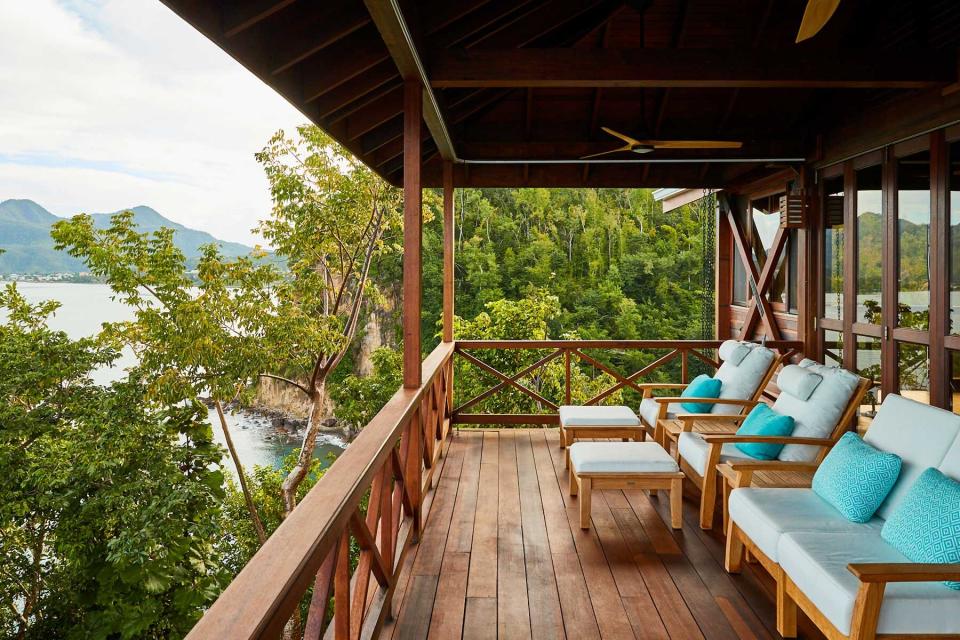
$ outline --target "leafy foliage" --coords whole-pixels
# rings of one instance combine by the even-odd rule
[[[9,315],[0,330],[0,418],[0,552],[0,628],[4,635],[44,638],[55,637],[93,638],[182,636],[223,586],[226,577],[220,569],[215,544],[220,500],[224,499],[220,448],[214,444],[203,406],[189,402],[160,406],[147,402],[145,385],[135,376],[106,388],[94,385],[87,375],[92,368],[113,362],[117,353],[88,339],[75,341],[46,327],[45,318],[56,309],[56,303],[29,305],[11,284],[0,296],[0,305]]]

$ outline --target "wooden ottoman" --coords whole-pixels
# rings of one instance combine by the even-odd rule
[[[571,446],[577,439],[604,439],[633,440],[641,442],[645,439],[645,433],[640,419],[628,406],[575,406],[565,405],[559,407],[560,437],[560,448]],[[566,460],[567,467],[569,467],[569,453]]]
[[[580,528],[589,529],[591,513],[591,492],[595,489],[649,489],[652,493],[657,490],[668,490],[670,494],[671,526],[676,530],[682,527],[682,484],[684,477],[676,461],[656,442],[579,442],[572,445],[568,452],[570,464],[569,481],[571,495],[580,495]]]

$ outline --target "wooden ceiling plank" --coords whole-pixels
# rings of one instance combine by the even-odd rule
[[[435,96],[431,87],[423,64],[413,42],[410,29],[395,3],[390,0],[363,0],[381,37],[404,80],[418,80],[424,85],[423,118],[441,155],[446,161],[456,161],[455,150]]]
[[[309,20],[302,20],[300,15],[294,20],[285,20],[282,25],[272,26],[260,37],[269,44],[271,58],[270,73],[276,75],[305,60],[370,23],[370,16],[361,5],[350,3],[344,5],[327,8],[319,13],[312,13]]]
[[[347,119],[346,133],[349,140],[354,140],[399,115],[403,112],[403,88],[402,86],[387,93],[378,100]]]
[[[335,45],[316,54],[298,68],[286,72],[301,71],[302,100],[306,103],[313,102],[328,92],[380,64],[389,57],[380,40],[376,29],[369,27],[355,32],[340,41]]]
[[[402,82],[392,61],[387,59],[363,73],[340,85],[314,101],[312,105],[321,120],[335,121],[348,116],[374,99],[397,86],[401,86]]]
[[[887,88],[910,89],[940,86],[957,80],[956,55],[938,51],[852,51],[840,58],[832,54],[817,55],[810,52],[787,50],[758,51],[730,49],[682,49],[586,50],[557,48],[553,49],[464,50],[436,50],[428,56],[431,81],[434,87],[572,87],[811,88]]]
[[[490,2],[490,0],[462,0],[455,2],[448,0],[441,0],[427,10],[422,11],[425,35],[431,35],[453,23],[462,19]]]
[[[495,0],[494,2],[486,3],[471,15],[470,19],[457,22],[437,33],[435,38],[431,39],[431,45],[441,48],[464,46],[472,42],[471,38],[484,37],[508,26],[537,7],[542,6],[543,0]]]
[[[235,1],[223,3],[222,15],[223,35],[228,38],[235,36],[294,3],[296,0],[248,0],[243,2]]]

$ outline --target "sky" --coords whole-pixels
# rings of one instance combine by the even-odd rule
[[[0,0],[0,201],[10,198],[33,199],[56,215],[68,216],[81,212],[106,212],[148,204],[169,219],[228,240],[254,244],[262,241],[251,229],[271,211],[268,184],[254,155],[279,128],[290,132],[307,118],[157,0]]]

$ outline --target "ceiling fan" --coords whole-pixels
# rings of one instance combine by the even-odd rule
[[[696,140],[638,140],[606,127],[600,127],[603,131],[624,141],[626,145],[610,150],[580,157],[581,160],[622,152],[631,152],[641,154],[649,153],[657,149],[740,149],[743,143],[738,141]]]
[[[840,4],[840,0],[808,0],[796,39],[797,44],[816,35],[826,24],[831,18]]]

